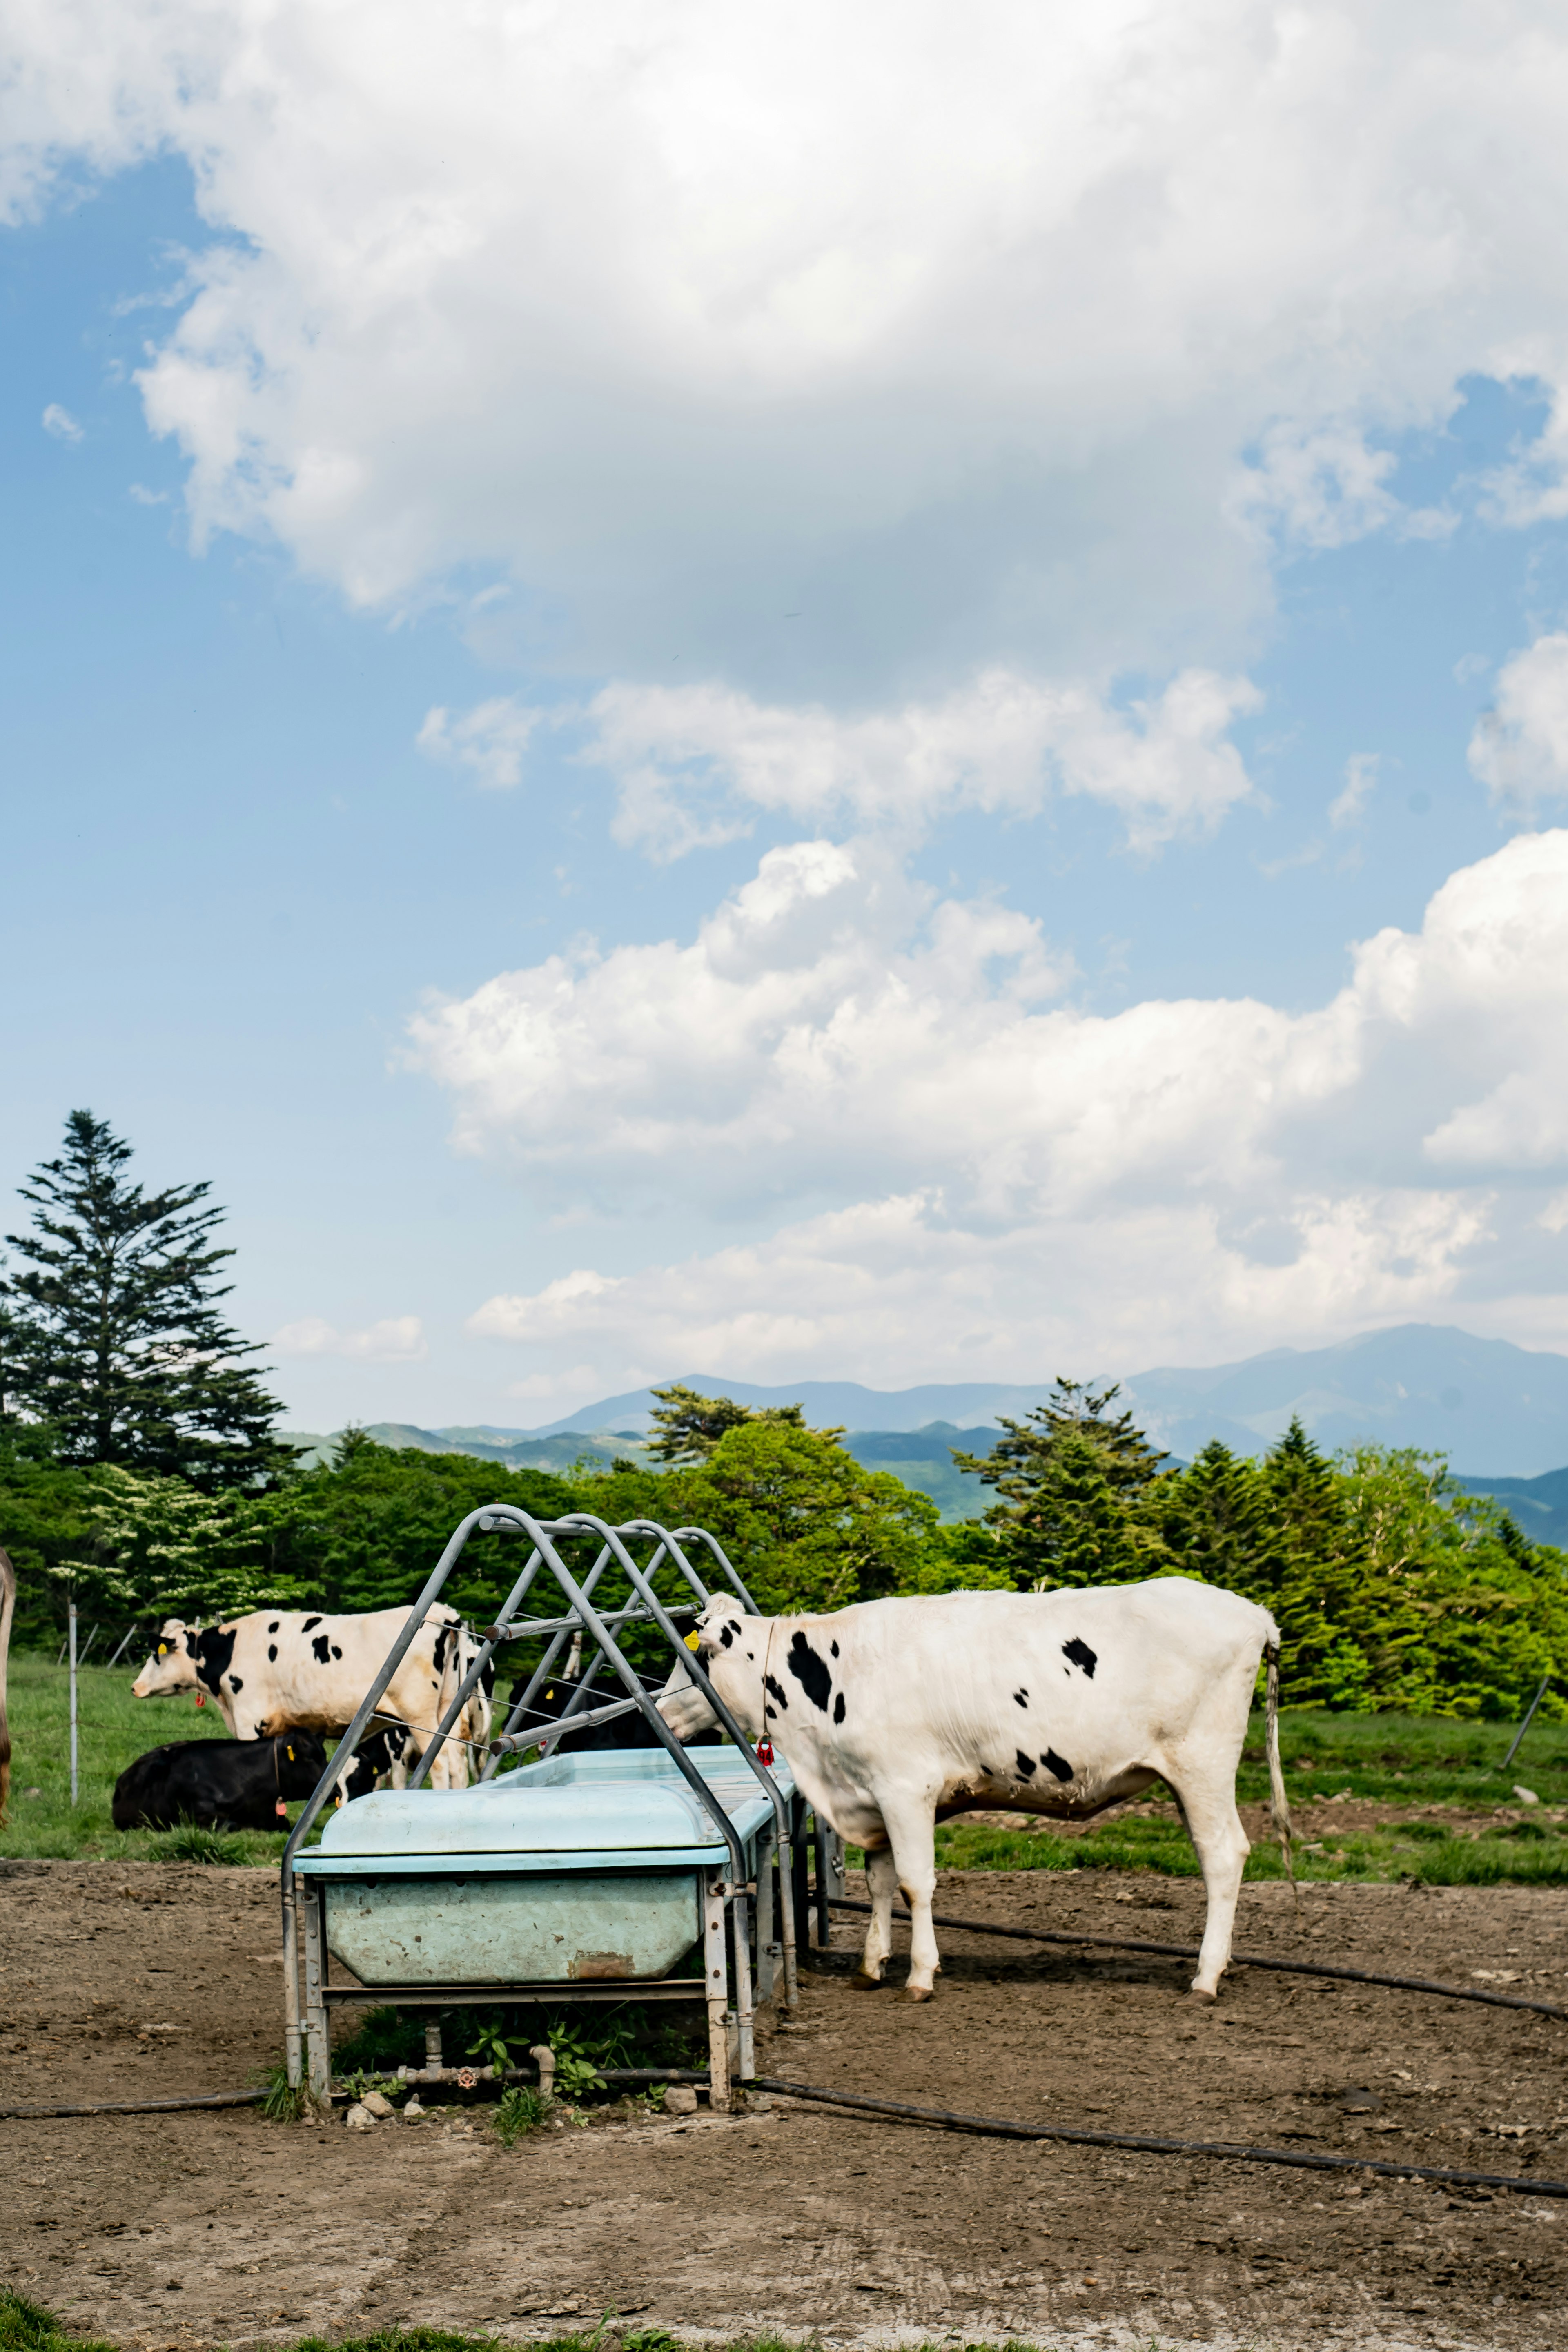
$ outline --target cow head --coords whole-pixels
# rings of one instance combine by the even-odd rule
[[[713,1594],[706,1603],[689,1643],[703,1663],[719,1694],[742,1727],[755,1739],[763,1735],[767,1697],[763,1686],[769,1636],[774,1621],[750,1614],[734,1597]]]
[[[749,1615],[734,1597],[716,1593],[710,1595],[700,1616],[689,1643],[705,1662],[733,1650],[750,1627],[754,1631],[761,1621]]]
[[[276,1783],[280,1799],[304,1799],[312,1793],[326,1768],[326,1752],[319,1734],[292,1727],[278,1737],[274,1742]]]
[[[169,1619],[162,1626],[157,1643],[132,1687],[132,1696],[139,1699],[158,1696],[171,1696],[197,1689],[198,1633],[180,1619]]]

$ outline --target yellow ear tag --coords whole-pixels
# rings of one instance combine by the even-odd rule
[[[685,1638],[685,1645],[694,1653],[699,1650],[700,1640],[699,1633],[693,1629]]]
[[[160,1643],[157,1654],[162,1657],[167,1654],[167,1644]]]
[[[547,1689],[544,1695],[546,1702],[553,1701],[553,1689]]]
[[[290,1761],[294,1761],[294,1750],[290,1745],[286,1750],[287,1759]]]

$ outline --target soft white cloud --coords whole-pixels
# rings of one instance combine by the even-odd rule
[[[773,1237],[626,1276],[584,1267],[530,1295],[501,1294],[477,1310],[474,1332],[596,1360],[721,1361],[735,1371],[830,1361],[886,1381],[910,1360],[955,1370],[972,1344],[1021,1363],[1058,1335],[1100,1360],[1249,1347],[1446,1309],[1456,1299],[1563,1293],[1542,1192],[1568,1171],[1560,1043],[1568,1023],[1568,831],[1521,836],[1441,887],[1415,933],[1388,928],[1359,947],[1347,984],[1324,1005],[1292,1013],[1254,1000],[1149,1001],[1107,1017],[1057,1001],[1066,978],[1035,926],[1000,908],[931,900],[862,842],[775,850],[689,943],[620,948],[504,976],[417,1024],[418,1058],[457,1097],[463,1146],[504,1155],[531,1192],[559,1204],[651,1199],[781,1220]],[[790,1218],[789,1205],[827,1199],[830,1211]]]
[[[1226,736],[1236,717],[1259,708],[1261,698],[1246,679],[1186,670],[1152,702],[1136,701],[1123,713],[1083,686],[1045,686],[994,669],[935,703],[911,703],[861,718],[839,718],[823,706],[772,707],[715,684],[670,688],[618,685],[601,691],[587,711],[591,732],[583,756],[608,769],[620,786],[616,834],[667,857],[745,831],[747,808],[782,812],[809,824],[837,820],[913,832],[947,809],[963,806],[1016,815],[1036,814],[1054,789],[1102,801],[1124,817],[1131,846],[1147,851],[1181,832],[1209,830],[1252,789],[1239,753]]]
[[[1441,426],[1469,373],[1568,386],[1568,289],[1559,259],[1568,191],[1568,23],[1533,0],[1415,14],[1393,0],[1281,10],[1263,0],[1068,0],[1048,10],[1003,0],[976,26],[931,0],[743,11],[709,0],[592,0],[520,10],[500,0],[437,11],[413,0],[18,0],[9,14],[2,203],[36,207],[54,174],[169,151],[189,157],[214,237],[142,381],[150,421],[185,450],[195,525],[269,533],[358,600],[405,599],[457,565],[512,572],[552,659],[610,675],[666,676],[676,654],[771,698],[898,700],[998,665],[1088,677],[1229,658],[1267,592],[1268,549],[1226,509],[1248,451],[1247,512],[1313,546],[1383,528],[1445,528],[1397,509],[1385,448],[1404,430]],[[1492,497],[1505,520],[1561,511],[1568,440],[1561,412]]]
[[[1025,1008],[1058,994],[1071,971],[1030,919],[987,901],[936,904],[878,843],[816,840],[774,849],[684,948],[672,941],[581,951],[494,979],[464,1001],[434,1004],[412,1024],[416,1062],[458,1097],[458,1144],[470,1151],[497,1146],[566,1205],[584,1185],[598,1197],[683,1162],[679,1183],[693,1200],[782,1195],[816,1182],[825,1150],[850,1182],[874,1182],[892,1166],[920,1165],[933,1146],[931,1123],[952,1118],[954,1078],[965,1073],[976,1139],[1000,1102],[1033,1091]],[[1005,1185],[1005,1158],[996,1159],[986,1182]]]
[[[523,756],[542,714],[506,696],[486,700],[455,720],[445,707],[430,709],[416,736],[419,748],[431,757],[468,770],[486,789],[514,789],[521,781]]]
[[[1284,541],[1314,549],[1336,548],[1392,527],[1405,538],[1440,539],[1458,527],[1458,514],[1445,509],[1407,508],[1388,488],[1398,463],[1393,450],[1370,448],[1361,429],[1337,422],[1310,429],[1278,422],[1264,434],[1257,457],[1239,469],[1230,488],[1226,509],[1245,529],[1279,534]]]
[[[44,430],[53,437],[69,443],[79,443],[84,438],[82,426],[67,409],[58,404],[51,403],[42,412],[41,421]]]
[[[539,725],[574,719],[584,735],[579,758],[606,770],[617,782],[616,837],[664,859],[741,836],[761,809],[811,824],[843,823],[913,835],[947,810],[966,807],[1016,816],[1037,814],[1054,791],[1100,800],[1124,818],[1130,846],[1148,852],[1179,834],[1211,830],[1254,789],[1227,731],[1237,718],[1258,709],[1262,698],[1247,679],[1185,670],[1156,698],[1118,709],[1083,684],[1046,686],[995,669],[934,703],[910,703],[859,718],[839,717],[823,705],[769,705],[716,683],[672,687],[609,686],[576,713],[532,709],[510,698],[494,698],[456,719],[443,707],[429,711],[417,740],[427,754],[472,768],[486,785],[516,786],[527,744]]]
[[[920,1378],[1034,1378],[1045,1364],[1085,1367],[1251,1350],[1268,1335],[1340,1337],[1369,1324],[1426,1318],[1454,1296],[1466,1256],[1487,1232],[1485,1205],[1459,1195],[1367,1190],[1336,1198],[1299,1195],[1284,1225],[1289,1244],[1256,1255],[1210,1203],[1179,1198],[1099,1215],[1033,1217],[998,1231],[953,1227],[937,1193],[885,1198],[787,1225],[764,1242],[732,1246],[614,1280],[575,1274],[530,1295],[497,1295],[470,1318],[471,1333],[544,1355],[591,1342],[606,1366],[605,1385],[633,1385],[637,1364],[712,1365],[741,1378],[785,1379],[829,1363],[840,1376],[893,1388]]]
[[[1507,662],[1500,673],[1494,705],[1477,724],[1468,750],[1469,767],[1497,803],[1511,812],[1528,813],[1542,802],[1561,798],[1568,789],[1568,633],[1547,634]]]
[[[340,1330],[320,1317],[305,1318],[286,1325],[272,1336],[269,1346],[285,1358],[337,1357],[363,1362],[398,1363],[420,1361],[427,1352],[421,1318],[414,1315],[386,1318],[357,1330]]]
[[[1330,826],[1337,829],[1348,828],[1362,823],[1377,781],[1381,762],[1377,754],[1355,753],[1347,761],[1345,784],[1328,810]]]

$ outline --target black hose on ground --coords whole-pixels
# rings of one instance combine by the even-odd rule
[[[1542,2014],[1568,2020],[1568,2006],[1427,1980],[1368,1972],[1331,1964],[1281,1959],[1247,1953],[1234,1953],[1229,1965],[1285,1973],[1301,1973]],[[1199,1957],[1198,1948],[1079,1933],[1038,1930],[932,1914],[932,1926],[1010,1939],[1055,1944],[1100,1946],[1111,1949],[1194,1960]],[[830,1898],[830,1908],[864,1913],[871,1912],[871,1904],[849,1898]]]
[[[70,2116],[162,2113],[204,2108],[226,2108],[258,2104],[268,2095],[264,2087],[247,2091],[119,2103],[101,2102],[58,2105],[27,2105],[0,2108],[0,2120],[32,2120]]]
[[[1361,2174],[1568,2200],[1568,2182],[1250,2147],[1243,2144],[1178,2139],[1035,2125],[912,2105],[764,2076],[748,2079],[744,2089],[906,2122],[992,2137],[1163,2155],[1186,2155],[1320,2172]],[[35,2120],[66,2116],[159,2113],[256,2105],[267,2095],[262,2089],[243,2092],[128,2103],[95,2103],[0,2109],[0,2118]],[[605,2082],[682,2082],[702,2086],[710,2080],[706,2070],[663,2068],[625,2069],[600,2069]],[[334,2090],[333,2097],[347,2097],[347,2091]]]
[[[38,2120],[78,2116],[132,2115],[234,2107],[258,2104],[269,2095],[264,2087],[251,2090],[120,2103],[103,2102],[0,2107],[0,2120]],[[681,2083],[705,2085],[709,2079],[708,2071],[655,2067],[637,2069],[597,2069],[605,2084]],[[456,2083],[460,2070],[444,2067],[438,2076],[415,2075],[407,2086],[416,2091],[424,2081],[435,2087]],[[507,2069],[507,2080],[524,2082],[537,2079],[537,2069]],[[334,2084],[331,2098],[342,2101],[352,2095],[345,2086]],[[488,2068],[485,2076],[493,2079]]]
[[[982,2136],[1108,2148],[1150,2154],[1196,2156],[1320,2172],[1368,2174],[1386,2179],[1413,2179],[1434,2183],[1568,2200],[1568,2182],[1258,2147],[1234,2143],[1199,2141],[1032,2125],[915,2105],[764,2076],[748,2080],[744,2088],[912,2123],[933,2125]]]

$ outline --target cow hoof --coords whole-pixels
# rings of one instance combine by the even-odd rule
[[[862,1969],[857,1969],[850,1979],[851,1985],[856,1989],[865,1990],[883,1990],[883,1979],[868,1973]]]
[[[905,1986],[903,1997],[907,2001],[917,2003],[928,2002],[934,1998],[934,1988],[920,1988],[912,1986]]]
[[[1191,2001],[1205,2006],[1213,2006],[1217,1999],[1217,1991],[1205,1990],[1194,1984],[1189,1990],[1187,1999]]]

